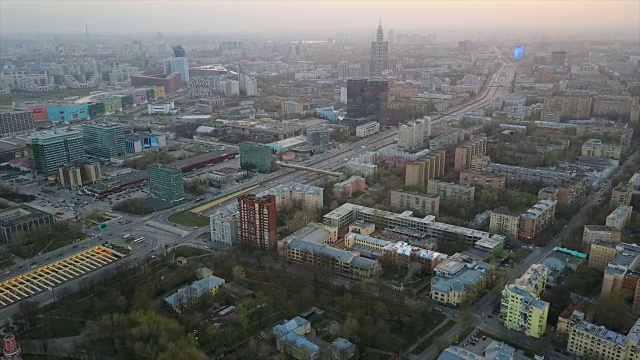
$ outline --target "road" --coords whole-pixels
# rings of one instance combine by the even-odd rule
[[[513,269],[507,268],[505,272],[505,281],[509,282],[520,276],[525,271],[533,264],[538,263],[547,256],[556,247],[560,245],[562,240],[571,234],[573,230],[583,225],[587,214],[592,208],[601,204],[605,199],[600,197],[599,192],[594,192],[586,198],[583,205],[560,232],[545,246],[541,248],[535,248],[522,263],[516,265]],[[488,320],[487,316],[491,313],[494,307],[499,301],[499,293],[490,292],[476,302],[473,311],[476,325],[481,329],[489,333],[500,334],[508,333],[511,338],[518,338],[520,343],[537,343],[534,340],[514,331],[508,330],[498,323],[497,318],[490,318],[493,320]],[[612,177],[628,168],[640,154],[640,150],[630,155],[627,159],[615,173],[608,180],[604,182],[601,188],[603,193],[610,193],[612,186]],[[415,358],[422,360],[429,360],[437,358],[439,351],[435,345],[432,345]],[[464,330],[457,323],[444,337],[448,344],[453,342],[456,336]]]
[[[127,223],[111,222],[104,241],[118,241],[123,234],[134,233],[147,239],[141,248],[135,247],[130,255],[121,260],[85,275],[90,278],[111,270],[113,267],[124,266],[144,261],[155,253],[180,244],[187,244],[206,249],[207,247],[197,237],[202,230],[175,225],[177,228],[190,232],[186,237],[180,237],[171,233],[151,228],[144,223],[152,221],[172,225],[167,219],[177,209],[167,209],[148,216],[136,216],[123,214],[121,220]],[[388,129],[372,136],[315,157],[302,165],[331,170],[342,167],[345,158],[349,158],[365,152],[374,150],[395,142],[398,129]],[[487,105],[505,91],[501,86],[513,75],[510,65],[504,65],[493,77],[489,83],[492,87],[487,87],[469,103],[455,108],[448,114],[434,119],[434,123],[446,121]],[[223,195],[257,184],[261,184],[256,193],[282,184],[293,182],[300,183],[311,183],[321,178],[321,175],[290,169],[282,169],[270,174],[259,176],[234,188],[223,190]],[[25,272],[36,262],[40,267],[59,258],[68,256],[102,242],[92,237],[53,251],[54,255],[44,254],[15,265],[0,280],[5,280]],[[0,310],[0,319],[5,320],[15,313],[18,308],[17,302]],[[76,279],[55,288],[54,291],[62,291],[75,288],[82,285],[82,279]],[[38,294],[30,298],[39,302],[51,301],[54,297],[52,292]],[[197,204],[193,201],[180,205],[180,208],[189,208]],[[211,195],[205,201],[213,199]]]

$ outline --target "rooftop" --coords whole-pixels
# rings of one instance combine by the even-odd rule
[[[283,241],[288,242],[292,240],[299,240],[307,242],[315,243],[319,243],[323,240],[330,236],[330,231],[326,230],[324,225],[317,223],[310,223],[283,239]]]
[[[540,309],[544,309],[549,307],[549,303],[538,299],[531,293],[528,291],[519,287],[512,283],[505,286],[505,291],[510,292],[517,295],[522,298],[524,302],[533,307]]]
[[[467,268],[450,278],[436,276],[433,278],[434,282],[433,286],[436,291],[446,293],[455,291],[456,292],[462,292],[466,290],[468,286],[480,280],[486,275],[486,271],[489,267],[489,265],[479,262],[474,268]],[[445,261],[437,266],[439,267],[444,264],[446,267],[450,262]],[[455,266],[459,266],[459,264],[455,264]]]
[[[199,280],[198,280],[187,286],[180,289],[173,294],[163,299],[168,303],[173,306],[181,306],[185,300],[193,297],[197,298],[203,295],[207,292],[225,283],[224,279],[212,275]]]
[[[631,206],[623,204],[619,204],[613,212],[607,216],[607,220],[611,219],[612,220],[618,220],[626,216],[630,213],[631,213],[633,209]]]
[[[581,321],[574,325],[574,328],[585,332],[601,339],[607,341],[614,343],[621,346],[624,346],[626,341],[626,337],[620,334],[607,329],[603,326],[598,326],[594,324],[585,321]]]
[[[311,185],[298,183],[296,184],[282,184],[266,190],[257,194],[259,196],[269,195],[273,195],[277,196],[279,195],[283,195],[289,192],[298,193],[318,195],[322,196],[324,192],[323,188]]]
[[[19,205],[0,210],[0,227],[8,227],[48,216],[53,217],[51,214],[23,204]]]
[[[338,249],[325,245],[317,244],[294,239],[288,243],[287,247],[310,253],[327,257],[340,262],[348,263],[356,268],[370,269],[376,267],[377,261],[360,257],[355,253],[348,251]]]

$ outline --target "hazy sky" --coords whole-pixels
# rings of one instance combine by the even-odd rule
[[[594,29],[621,30],[629,33],[640,32],[640,0],[619,1],[615,0],[581,1],[548,0],[544,1],[524,0],[501,1],[487,0],[430,0],[414,1],[392,0],[333,0],[315,1],[311,0],[265,1],[238,0],[230,1],[206,0],[74,0],[0,0],[0,32],[83,33],[87,22],[91,32],[97,34],[147,33],[162,32],[166,34],[212,33],[249,31],[254,32],[297,30],[328,30],[328,34],[351,29],[358,30],[375,28],[381,15],[385,29],[394,28],[397,32],[406,29],[433,29],[454,28],[459,29],[492,28],[567,29]]]

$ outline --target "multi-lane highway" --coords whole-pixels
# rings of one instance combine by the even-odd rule
[[[177,209],[167,209],[148,216],[123,215],[122,220],[110,223],[106,236],[102,239],[92,237],[57,250],[49,254],[44,254],[16,265],[0,278],[4,280],[31,271],[33,264],[41,266],[84,250],[88,247],[107,241],[119,240],[123,234],[130,233],[145,237],[145,242],[132,247],[132,252],[125,258],[87,274],[85,277],[97,276],[114,267],[140,262],[165,249],[181,244],[189,244],[202,248],[208,248],[196,238],[204,230],[188,228],[169,223],[168,218]],[[399,130],[394,128],[382,131],[372,136],[315,157],[303,165],[321,169],[334,170],[342,167],[345,158],[349,158],[368,151],[373,151],[394,142]],[[504,87],[513,75],[510,65],[506,64],[490,80],[487,87],[471,101],[455,108],[446,115],[433,119],[434,123],[444,122],[489,104],[497,97],[502,96],[505,91]],[[223,194],[231,193],[250,186],[261,185],[254,191],[259,192],[275,186],[292,182],[301,183],[312,183],[323,176],[294,169],[282,169],[270,174],[263,175],[233,188],[225,190]],[[45,292],[32,296],[31,299],[41,302],[52,301],[55,291],[73,289],[82,284],[82,278],[72,280],[56,287],[49,292]],[[170,232],[154,229],[144,224],[149,221],[153,221],[174,226],[189,233],[185,236],[179,236]],[[0,319],[6,319],[17,311],[17,303],[0,309]],[[195,201],[179,207],[184,209],[196,206]]]

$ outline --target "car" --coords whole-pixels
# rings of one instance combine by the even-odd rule
[[[36,269],[38,266],[35,264],[30,267],[32,269]]]
[[[46,256],[45,259],[45,260],[49,260],[52,258],[50,256]]]
[[[12,271],[8,270],[4,272],[4,275],[6,275],[10,273]]]

